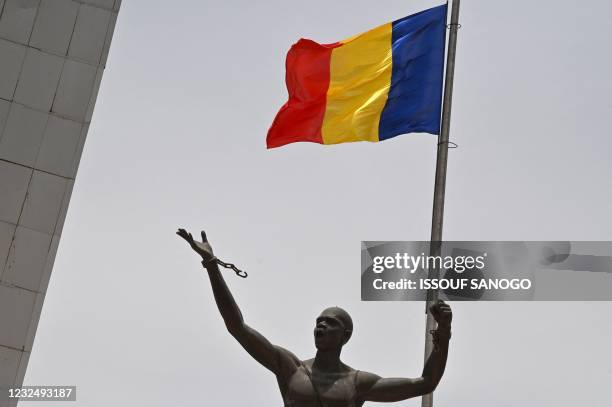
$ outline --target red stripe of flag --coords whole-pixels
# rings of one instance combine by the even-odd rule
[[[310,40],[300,39],[288,52],[286,60],[286,84],[289,95],[288,101],[279,111],[267,134],[267,147],[272,148],[299,141],[305,141],[323,144],[321,129],[326,107],[326,102],[330,79],[330,67],[331,55],[333,48],[340,46],[340,43],[326,45],[322,45]]]

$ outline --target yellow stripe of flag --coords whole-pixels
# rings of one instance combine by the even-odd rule
[[[391,81],[392,69],[392,24],[386,24],[357,36],[344,41],[342,46],[333,49],[331,57],[330,70],[330,83],[327,95],[327,103],[322,128],[323,144],[332,144],[357,141],[378,141],[380,115],[386,104]]]

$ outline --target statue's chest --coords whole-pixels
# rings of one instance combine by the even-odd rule
[[[325,407],[343,407],[354,406],[354,400],[356,391],[354,381],[354,373],[334,376],[327,376],[313,375],[312,380],[316,383],[316,388],[322,400]],[[314,406],[318,406],[317,397],[317,393],[309,376],[301,366],[290,378],[285,396],[286,402],[298,406],[307,405]]]

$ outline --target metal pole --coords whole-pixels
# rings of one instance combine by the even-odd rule
[[[454,74],[457,39],[457,33],[459,26],[459,16],[460,0],[452,0],[452,7],[446,69],[441,130],[438,140],[437,158],[433,209],[430,253],[433,257],[440,255],[442,236],[446,180],[449,140]],[[427,300],[427,315],[425,349],[425,360],[427,360],[433,349],[433,342],[430,331],[436,328],[436,324],[429,310],[429,306],[438,299],[438,292],[430,289]],[[422,407],[433,407],[433,393],[422,396]],[[439,278],[440,270],[436,267],[429,270],[428,278]]]

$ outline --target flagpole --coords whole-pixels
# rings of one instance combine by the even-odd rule
[[[438,141],[432,223],[430,255],[435,256],[440,255],[442,236],[445,194],[449,140],[455,62],[459,16],[460,0],[452,0],[452,7],[446,68],[441,129]],[[438,291],[430,290],[427,297],[427,306],[426,311],[427,315],[425,349],[425,361],[430,356],[434,346],[430,331],[436,328],[436,324],[429,310],[429,306],[438,299]],[[433,393],[422,396],[422,407],[433,407]],[[440,272],[439,268],[435,267],[429,270],[428,278],[439,278]]]

